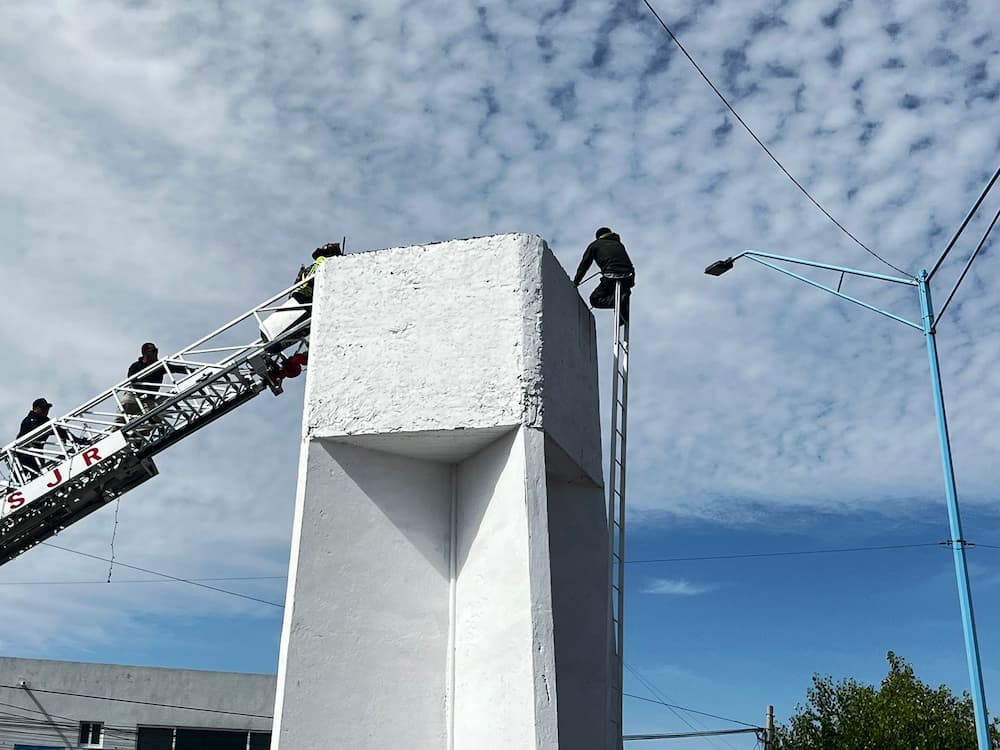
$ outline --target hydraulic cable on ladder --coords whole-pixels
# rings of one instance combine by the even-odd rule
[[[609,577],[609,595],[611,663],[611,677],[609,693],[610,714],[618,750],[623,748],[623,709],[624,581],[626,502],[626,469],[629,345],[629,323],[627,317],[622,323],[622,281],[618,280],[615,289],[615,321],[613,339],[613,356],[610,455],[608,483]]]
[[[312,304],[285,298],[304,284],[301,280],[172,356],[166,357],[58,419],[51,420],[0,449],[0,566],[158,474],[153,456],[268,389],[280,395],[282,378],[297,376],[306,363]],[[135,380],[165,366],[165,380],[159,387]]]

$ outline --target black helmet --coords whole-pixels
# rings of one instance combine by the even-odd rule
[[[317,259],[320,257],[331,257],[344,255],[339,242],[334,242],[332,243],[328,243],[320,247],[313,251],[312,256],[313,259]]]
[[[596,239],[600,239],[603,235],[612,233],[611,229],[607,227],[602,227],[597,229],[595,235]]]

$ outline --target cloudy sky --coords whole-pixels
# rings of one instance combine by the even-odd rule
[[[314,246],[347,235],[349,251],[514,231],[540,234],[570,271],[599,224],[619,230],[639,270],[634,302],[630,462],[631,530],[627,662],[655,691],[630,673],[629,693],[748,722],[759,722],[769,702],[787,719],[815,672],[878,681],[890,648],[908,658],[925,681],[968,688],[951,555],[934,544],[949,537],[924,341],[918,332],[745,261],[721,279],[701,273],[711,261],[751,248],[892,273],[811,205],[735,120],[641,1],[519,0],[480,5],[463,0],[198,3],[11,0],[0,7],[0,219],[4,370],[0,412],[12,438],[32,399],[45,395],[61,414],[120,380],[145,339],[175,351],[286,285]],[[1000,162],[1000,23],[992,0],[714,0],[658,0],[654,6],[702,68],[790,172],[860,241],[909,274],[931,267]],[[108,564],[59,549],[42,547],[0,569],[1,651],[7,655],[268,672],[276,667],[295,482],[302,381],[277,400],[267,394],[158,458],[161,475],[120,502],[114,554],[122,562],[187,578],[254,578],[207,582],[272,604],[170,582],[120,567],[107,579]],[[1000,447],[1000,330],[995,242],[977,260],[940,326],[939,346],[967,539],[981,543],[969,555],[988,695],[1000,696],[1000,548],[996,484]],[[629,731],[686,731],[735,725],[632,698],[625,704]],[[113,504],[52,540],[61,547],[107,557],[116,519]],[[934,281],[942,303],[1000,203],[996,189]],[[917,299],[905,288],[848,279],[844,290],[913,318]],[[691,746],[753,747],[746,738],[689,742]],[[829,553],[820,550],[878,546],[894,549]],[[733,558],[776,551],[817,554]]]

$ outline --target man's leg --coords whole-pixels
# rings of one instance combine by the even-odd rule
[[[132,418],[141,414],[141,410],[134,394],[130,392],[125,392],[121,398],[122,413],[118,420],[119,423],[126,423]]]
[[[613,309],[615,298],[615,281],[609,279],[603,278],[590,295],[590,302],[592,307],[596,309]]]
[[[22,453],[18,453],[19,459],[22,468],[29,477],[40,475],[40,467],[38,458],[34,456]]]

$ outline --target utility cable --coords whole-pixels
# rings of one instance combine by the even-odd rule
[[[960,284],[961,284],[978,254],[985,244],[990,234],[1000,217],[1000,208],[998,210],[989,226],[986,230],[975,250],[970,257],[958,280],[952,290],[944,304],[938,313],[934,322],[935,329],[943,316],[946,309],[953,298]]]
[[[279,608],[284,608],[282,604],[240,593],[201,583],[191,579],[185,579],[156,571],[120,562],[115,562],[119,566],[178,582],[183,583],[229,595]],[[111,562],[106,558],[53,544],[49,542],[42,542],[43,545],[103,562]]]
[[[244,712],[164,703],[112,697],[66,691],[51,690],[34,687],[25,688],[14,685],[0,684],[0,688],[16,690],[23,690],[27,692],[77,697],[114,702],[203,712],[266,719],[273,719],[272,715],[255,714]]]
[[[785,551],[756,553],[746,553],[668,558],[633,560],[627,560],[625,564],[641,564],[664,563],[697,561],[776,557],[838,553],[846,553],[867,551],[890,550],[924,547],[933,547],[940,546],[938,542],[923,543],[842,548],[832,548],[812,550]]]
[[[928,279],[933,277],[947,256],[951,251],[957,242],[960,236],[977,211],[989,192],[1000,176],[1000,167],[998,167],[992,178],[972,208],[929,274]]]
[[[704,712],[697,711],[680,706],[677,706],[658,699],[645,697],[629,693],[623,693],[624,696],[634,699],[672,708],[676,708],[684,711],[743,725],[750,728],[759,729],[756,725],[727,718]]]
[[[652,702],[658,703],[666,707],[689,728],[693,731],[699,731],[687,718],[680,714],[675,705],[668,704],[665,700],[661,699]],[[656,692],[652,686],[628,664],[624,666],[638,678],[642,685],[655,696]],[[713,740],[705,740],[711,745],[716,746]],[[626,695],[623,690],[622,696]]]
[[[60,585],[82,585],[107,584],[105,579],[96,579],[88,580],[80,579],[78,580],[56,580],[0,581],[0,586]],[[288,576],[242,576],[240,577],[208,577],[186,579],[192,582],[247,581],[284,580]],[[173,583],[173,579],[160,578],[148,579],[115,579],[112,583],[119,584],[127,583],[131,584],[138,583]]]
[[[801,192],[832,222],[858,245],[871,255],[892,269],[908,277],[914,276],[904,271],[886,260],[862,242],[848,230],[820,204],[798,180],[793,176],[742,118],[725,96],[717,87],[693,58],[653,7],[648,0],[643,0],[644,3],[672,40],[741,125],[751,136],[771,159]]]
[[[110,560],[107,579],[107,583],[111,583],[112,574],[115,556],[115,541],[119,520],[120,497],[116,499],[114,515],[114,523],[110,545]]]
[[[756,726],[719,716],[689,709],[669,703],[667,696],[648,680],[641,675],[637,670],[627,663],[623,662],[624,666],[642,683],[651,694],[660,699],[659,702],[665,706],[693,731],[697,732],[700,730],[696,727],[675,709],[678,709],[697,714],[703,714],[718,719],[748,726]],[[715,741],[712,739],[705,739],[709,744],[715,746]],[[728,741],[720,738],[727,746],[733,747]]]

